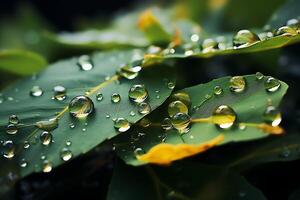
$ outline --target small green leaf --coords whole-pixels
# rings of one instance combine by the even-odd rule
[[[150,156],[149,161],[153,158],[153,163],[158,163],[163,164],[164,159],[171,161],[182,158],[179,155],[185,151],[190,152],[190,155],[203,151],[219,143],[220,137],[224,137],[220,144],[224,144],[232,142],[239,142],[252,140],[267,137],[269,133],[273,133],[278,134],[282,133],[282,129],[278,127],[273,127],[265,123],[269,123],[263,116],[267,108],[271,105],[276,108],[279,104],[288,87],[284,82],[280,82],[280,87],[274,92],[267,92],[265,86],[268,76],[258,80],[255,75],[243,76],[246,84],[242,92],[234,92],[230,88],[230,77],[226,77],[214,80],[208,83],[199,85],[177,92],[170,99],[165,106],[154,112],[148,117],[152,124],[145,128],[138,126],[130,131],[130,134],[124,135],[120,135],[112,140],[119,155],[129,164],[134,165],[146,164],[137,159],[137,155],[133,149],[141,148],[146,155]],[[190,127],[188,131],[183,126],[183,131],[180,131],[180,128],[164,131],[162,127],[164,118],[168,118],[167,105],[179,96],[184,96],[190,96],[191,102],[188,113],[192,120],[180,120],[179,125],[190,123],[188,127]],[[214,117],[213,112],[221,105],[227,106],[233,110],[230,114],[228,111],[225,118]],[[173,146],[166,150],[166,146],[158,146],[161,144],[171,144]],[[189,144],[189,146],[175,146],[181,144]],[[188,106],[186,98],[182,100]],[[173,126],[177,126],[174,120]],[[169,151],[168,155],[164,151]],[[176,155],[171,156],[172,152]],[[219,89],[215,89],[218,85]],[[179,132],[187,132],[180,134]],[[182,157],[187,157],[188,154]],[[186,112],[182,110],[179,112]]]
[[[140,199],[141,197],[146,200],[161,199],[180,199],[184,200],[201,199],[211,199],[226,200],[231,199],[264,200],[266,199],[260,191],[248,183],[243,177],[233,173],[226,168],[185,162],[175,164],[170,167],[155,167],[153,168],[149,166],[145,167],[129,167],[119,162],[115,169],[108,193],[108,200],[125,200]]]
[[[47,61],[41,56],[33,52],[21,50],[1,50],[0,53],[0,69],[13,73],[20,75],[29,75],[40,71],[41,70],[47,65]]]

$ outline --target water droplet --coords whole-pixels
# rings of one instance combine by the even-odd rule
[[[76,96],[70,101],[69,106],[69,113],[73,116],[77,118],[85,118],[89,115],[94,111],[94,104],[92,100],[89,97],[85,96]]]
[[[128,95],[130,100],[137,103],[140,103],[146,100],[148,96],[148,92],[144,85],[133,85],[130,89]]]
[[[75,128],[75,125],[72,123],[70,123],[69,126],[71,129]]]
[[[257,42],[260,41],[259,37],[254,33],[248,30],[241,30],[237,32],[237,33],[233,38],[233,46],[238,48],[242,48],[247,47],[252,44]]]
[[[72,144],[72,142],[68,140],[67,142],[66,140],[66,146],[71,146]]]
[[[121,100],[121,96],[117,93],[113,93],[111,96],[111,101],[114,103],[119,103]]]
[[[212,122],[218,126],[218,127],[223,129],[227,129],[233,126],[234,123],[236,119],[236,114],[232,108],[226,105],[221,105],[217,107],[216,107],[213,112],[212,115]]]
[[[135,156],[139,156],[144,154],[145,153],[143,149],[141,148],[136,148],[134,151]]]
[[[265,77],[264,76],[261,72],[256,72],[256,74],[255,75],[257,80],[261,80]]]
[[[265,86],[266,91],[271,92],[275,92],[279,89],[281,85],[280,81],[272,77],[268,77],[265,82],[264,84]]]
[[[119,132],[124,132],[128,130],[129,130],[130,126],[130,123],[124,118],[118,118],[114,123],[114,128]]]
[[[20,167],[24,168],[28,165],[27,161],[23,158],[24,159],[21,159],[20,163]]]
[[[163,50],[161,48],[157,46],[151,45],[147,50],[147,54],[158,54]]]
[[[82,132],[86,132],[87,129],[86,128],[82,128]]]
[[[134,111],[130,111],[129,115],[130,113],[130,116],[135,116],[136,115]]]
[[[12,141],[10,140],[5,141],[2,145],[3,147],[3,152],[2,152],[4,157],[9,159],[14,157],[15,153],[15,147]]]
[[[145,118],[141,119],[141,121],[139,123],[140,126],[145,127],[149,127],[151,125],[151,121],[147,118]]]
[[[241,130],[245,130],[246,129],[246,125],[244,123],[240,123],[239,126],[240,131]]]
[[[52,163],[50,161],[46,160],[43,161],[43,165],[42,169],[44,173],[48,173],[52,171]]]
[[[167,87],[171,90],[175,88],[175,83],[171,81],[167,83]]]
[[[160,95],[156,95],[156,99],[160,99]]]
[[[137,77],[142,68],[140,65],[130,66],[131,65],[126,65],[122,67],[118,70],[117,74],[118,73],[121,76],[127,79],[131,80]]]
[[[188,109],[187,107],[183,102],[179,101],[175,101],[171,102],[168,106],[168,113],[170,117],[172,117],[178,113],[183,113],[188,114]]]
[[[181,133],[187,133],[189,129],[190,120],[190,116],[188,114],[184,113],[178,113],[176,114],[171,118],[171,122],[174,128],[178,130],[180,134]]]
[[[295,19],[291,19],[287,21],[286,25],[295,29],[298,29],[300,26],[300,21],[299,20],[294,18]]]
[[[275,36],[281,36],[279,35],[288,36],[292,36],[297,35],[297,31],[291,27],[289,26],[285,26],[278,28],[275,32]]]
[[[93,69],[93,64],[92,64],[90,56],[86,55],[83,55],[79,57],[77,63],[81,70],[85,71],[89,71],[89,70]]]
[[[67,148],[63,148],[60,153],[61,158],[63,161],[67,161],[71,159],[72,158],[72,154],[71,150],[70,150]]]
[[[96,96],[96,100],[98,101],[102,101],[103,99],[103,94],[101,93],[97,93]]]
[[[138,112],[141,114],[146,114],[150,113],[151,109],[150,105],[148,103],[144,102],[140,103],[139,102],[138,108]]]
[[[172,101],[180,101],[185,104],[188,108],[191,106],[191,101],[190,97],[187,93],[183,92],[177,92],[173,94],[170,99]]]
[[[216,96],[217,94],[217,96],[222,94],[223,92],[223,90],[221,86],[215,86],[214,89],[214,91],[213,91]]]
[[[109,114],[105,114],[107,115],[105,116],[107,119],[111,117],[110,116]]]
[[[200,38],[199,35],[195,34],[193,34],[190,39],[191,39],[192,42],[198,42]]]
[[[19,123],[19,120],[17,116],[16,115],[12,115],[10,116],[9,117],[9,121],[7,121],[11,124],[15,124],[15,125]]]
[[[28,149],[30,147],[30,143],[28,141],[24,141],[23,149],[24,147],[24,149]]]
[[[14,124],[9,124],[6,128],[6,133],[12,135],[16,134],[18,131],[18,129],[16,125]]]
[[[43,160],[47,159],[46,158],[46,156],[45,155],[41,155],[40,159]]]
[[[265,111],[263,117],[264,121],[267,123],[272,125],[273,126],[278,126],[280,124],[281,120],[282,120],[280,111],[276,108],[273,106],[268,106]]]
[[[49,131],[51,131],[57,128],[58,126],[58,119],[54,118],[52,119],[47,120],[49,121],[42,121],[36,122],[35,126],[42,130]]]
[[[58,100],[59,101],[64,101],[62,100],[66,99],[66,95],[67,91],[65,87],[58,85],[59,86],[55,86],[53,89],[54,93],[54,99]]]
[[[161,127],[165,130],[167,131],[172,129],[173,128],[171,119],[169,118],[164,118],[161,124]]]
[[[43,131],[40,136],[40,140],[42,144],[46,146],[50,144],[52,140],[52,135],[51,133],[47,131]]]
[[[244,91],[246,87],[246,82],[243,76],[235,76],[231,78],[229,84],[230,82],[230,86],[229,87],[231,91],[235,93],[239,93]]]
[[[38,97],[43,95],[43,90],[38,86],[33,86],[31,90],[30,91],[30,95],[34,97]]]

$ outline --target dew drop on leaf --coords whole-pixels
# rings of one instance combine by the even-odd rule
[[[72,142],[68,140],[67,142],[66,140],[66,146],[71,146],[72,144]]]
[[[141,114],[146,114],[150,113],[151,109],[150,105],[146,102],[141,102],[143,103],[139,103],[138,106],[138,112]]]
[[[111,96],[111,101],[114,103],[119,103],[121,100],[121,96],[117,93],[113,93]]]
[[[48,173],[52,171],[52,163],[50,161],[46,160],[44,160],[43,163],[42,170],[44,173]]]
[[[183,113],[188,114],[188,108],[183,102],[179,101],[175,101],[171,102],[168,106],[168,113],[170,117],[172,117],[176,114],[179,113]]]
[[[54,118],[52,119],[50,119],[46,121],[42,121],[36,122],[35,126],[42,130],[49,131],[51,131],[57,128],[58,126],[58,119]]]
[[[205,39],[202,44],[203,53],[207,53],[212,52],[218,49],[218,42],[213,39],[209,38],[207,39]]]
[[[115,122],[114,123],[114,128],[119,132],[124,132],[128,130],[129,130],[130,126],[130,124],[127,119],[123,118],[117,118]]]
[[[5,141],[2,145],[3,147],[3,152],[2,152],[4,157],[9,159],[14,157],[15,153],[15,147],[14,143],[10,140]]]
[[[192,42],[198,42],[200,38],[198,34],[193,34],[193,36],[192,34],[190,38]]]
[[[17,115],[10,115],[9,117],[9,121],[7,121],[11,124],[14,124],[15,125],[19,123],[19,119],[18,119]]]
[[[189,129],[189,125],[191,121],[189,115],[185,113],[178,113],[176,114],[171,118],[171,122],[173,127],[178,130],[178,132],[182,134],[183,133],[187,133]]]
[[[246,130],[246,125],[244,123],[240,123],[238,127],[239,127],[239,129],[243,131]]]
[[[222,94],[223,92],[223,90],[221,86],[215,86],[213,91],[216,96],[217,94],[217,96]]]
[[[172,93],[170,100],[173,101],[177,101],[177,100],[182,102],[183,103],[189,108],[191,105],[191,101],[190,97],[187,93],[183,92],[177,92],[173,94]]]
[[[40,140],[43,145],[48,146],[52,141],[52,136],[51,132],[45,131],[43,131],[40,136]]]
[[[144,85],[143,85],[137,84],[139,85],[133,85],[130,89],[128,95],[130,100],[136,103],[140,103],[144,101],[148,98],[148,92]]]
[[[139,125],[143,127],[149,127],[151,125],[151,121],[147,118],[144,118],[140,120]]]
[[[69,104],[69,113],[74,117],[81,119],[81,118],[85,118],[89,115],[94,111],[94,104],[92,100],[89,97],[81,95],[82,96],[77,96],[72,99]]]
[[[167,131],[172,129],[173,128],[171,119],[169,118],[164,118],[161,124],[161,127],[165,130]]]
[[[255,76],[257,80],[262,80],[264,77],[264,75],[260,72],[256,72]]]
[[[289,26],[285,26],[278,28],[275,32],[275,36],[281,36],[279,35],[288,36],[293,36],[297,35],[297,31],[293,28]]]
[[[117,72],[119,75],[127,79],[131,80],[137,77],[142,68],[140,65],[131,66],[129,65],[125,65],[121,67]]]
[[[273,126],[278,126],[280,124],[281,120],[282,120],[280,111],[276,108],[273,106],[268,106],[265,111],[263,117],[264,121],[267,123],[272,125]]]
[[[275,92],[279,89],[281,85],[280,81],[272,77],[268,77],[265,82],[264,85],[265,85],[265,89],[269,92]]]
[[[75,125],[72,123],[70,123],[69,126],[71,129],[75,128]]]
[[[28,141],[24,141],[23,149],[24,147],[24,149],[28,149],[30,147],[30,143]]]
[[[129,115],[130,113],[130,117],[131,115],[132,117],[136,115],[134,111],[130,111]]]
[[[28,163],[27,162],[23,157],[20,162],[20,167],[24,168],[27,167]]]
[[[92,64],[90,56],[86,55],[83,55],[79,57],[77,63],[81,70],[86,71],[88,71],[93,69],[93,62]]]
[[[259,37],[254,33],[248,30],[241,30],[237,32],[235,36],[234,34],[233,41],[233,46],[237,48],[242,48],[247,47],[252,44],[257,42],[260,41]]]
[[[217,107],[216,107],[213,112],[212,115],[212,122],[218,126],[218,127],[223,129],[227,129],[232,127],[236,119],[236,114],[232,108],[226,105],[221,105]]]
[[[63,161],[67,161],[71,159],[72,158],[72,154],[71,150],[70,150],[67,148],[63,148],[60,153],[61,158]]]
[[[55,86],[53,89],[54,93],[54,99],[58,100],[59,101],[64,101],[62,100],[66,99],[66,95],[67,91],[65,87],[58,85],[59,86]]]
[[[136,148],[134,151],[135,156],[139,156],[144,154],[145,153],[143,149],[141,148]]]
[[[175,88],[175,83],[171,81],[167,83],[167,87],[171,90]]]
[[[237,93],[243,92],[245,90],[246,86],[246,82],[243,76],[235,76],[231,78],[229,82],[229,88],[232,92]]]
[[[6,129],[6,133],[12,135],[16,134],[18,131],[18,129],[16,125],[14,124],[11,124],[7,125]]]
[[[30,91],[30,95],[34,97],[39,97],[43,95],[43,90],[38,86],[33,86],[31,90]]]
[[[102,101],[103,99],[103,94],[101,93],[97,93],[96,96],[96,100],[98,101]]]

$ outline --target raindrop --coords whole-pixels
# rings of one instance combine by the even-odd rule
[[[214,51],[218,49],[218,41],[217,43],[214,39],[208,38],[209,39],[205,39],[202,44],[203,53],[213,52]]]
[[[160,95],[156,95],[156,99],[160,99]]]
[[[80,118],[85,118],[94,111],[94,104],[93,102],[89,97],[85,96],[81,95],[83,96],[77,96],[72,99],[69,104],[69,112],[73,117]]]
[[[86,55],[83,55],[79,57],[77,63],[81,70],[86,71],[92,70],[93,68],[93,64],[92,64],[90,56]]]
[[[145,118],[141,119],[141,121],[139,123],[140,126],[145,127],[145,128],[150,126],[151,125],[151,121],[147,118]]]
[[[139,156],[144,154],[144,150],[141,148],[136,148],[134,151],[135,156]]]
[[[148,96],[148,92],[144,85],[133,85],[130,89],[128,95],[130,100],[137,103],[140,103],[146,100]]]
[[[237,32],[237,33],[233,38],[233,46],[238,48],[242,48],[247,47],[252,44],[257,42],[260,41],[259,37],[254,33],[248,30],[241,30]]]
[[[136,115],[134,111],[130,111],[129,115],[130,113],[130,117],[131,115],[132,117]]]
[[[59,86],[55,86],[53,89],[54,93],[54,99],[58,100],[59,101],[64,101],[62,100],[66,99],[66,95],[67,91],[65,87],[58,85]]]
[[[69,126],[71,129],[75,128],[75,125],[72,123],[70,123]]]
[[[128,130],[129,130],[130,126],[130,123],[124,118],[118,118],[114,123],[114,128],[119,132],[124,132]]]
[[[188,114],[184,113],[178,113],[176,114],[171,118],[171,122],[174,128],[178,130],[180,134],[181,133],[187,133],[189,129],[189,127],[188,129],[191,119],[190,121],[190,116]]]
[[[269,92],[275,92],[279,89],[281,85],[280,81],[272,77],[268,77],[265,82],[264,85],[265,85],[265,89]]]
[[[286,25],[295,29],[298,29],[300,27],[300,23],[298,19],[291,19],[287,21]]]
[[[68,140],[67,142],[66,140],[66,146],[71,146],[72,144],[72,142]]]
[[[30,147],[30,143],[27,141],[25,141],[23,147],[24,149],[28,149]]]
[[[63,148],[60,153],[61,158],[63,161],[67,161],[71,159],[72,158],[72,154],[71,150],[70,150],[67,148]]]
[[[20,163],[20,167],[24,168],[28,165],[27,161],[23,158],[24,159],[21,159]]]
[[[2,145],[3,147],[3,152],[2,152],[4,157],[9,159],[14,157],[15,153],[15,147],[12,141],[10,140],[5,141]]]
[[[87,129],[86,128],[82,128],[82,132],[86,132]]]
[[[138,112],[141,114],[146,114],[150,113],[151,109],[150,105],[148,103],[144,102],[140,103],[138,105]]]
[[[188,108],[183,102],[179,101],[175,101],[171,102],[168,106],[168,113],[170,117],[172,117],[178,113],[181,113],[188,114]]]
[[[47,131],[43,131],[40,136],[40,140],[43,145],[47,146],[51,143],[52,139],[52,135],[51,133]]]
[[[268,106],[265,111],[263,117],[264,121],[267,123],[272,125],[273,126],[278,126],[280,124],[281,120],[282,120],[280,111],[276,108],[273,106]]]
[[[245,130],[246,129],[246,125],[244,123],[240,123],[239,126],[240,131],[241,130]]]
[[[212,122],[218,126],[218,127],[223,129],[227,129],[232,127],[236,119],[236,114],[232,108],[226,105],[221,105],[217,107],[216,107],[213,112],[212,115]]]
[[[216,96],[217,94],[217,96],[222,94],[223,92],[223,91],[222,87],[217,85],[218,86],[215,86],[213,91]]]
[[[121,96],[117,93],[113,93],[111,96],[111,101],[114,103],[119,103],[121,100]]]
[[[127,79],[131,80],[137,77],[142,68],[140,65],[131,66],[127,65],[123,66],[116,72],[119,74],[119,75]]]
[[[51,172],[52,168],[52,163],[50,161],[46,160],[43,161],[43,165],[42,169],[44,173],[48,173]]]
[[[165,130],[167,131],[172,129],[173,128],[171,119],[169,118],[164,118],[161,124],[161,127]]]
[[[246,87],[246,82],[243,76],[235,76],[231,78],[229,82],[230,85],[229,86],[230,90],[235,93],[239,93],[244,91]]]
[[[264,76],[261,72],[256,72],[256,74],[255,75],[257,80],[261,80],[265,77]]]
[[[19,123],[19,120],[17,116],[15,115],[10,115],[9,118],[9,123],[11,124],[15,124],[15,125]]]
[[[9,124],[6,128],[6,133],[12,135],[16,134],[18,131],[18,129],[16,125],[14,124]]]
[[[167,87],[171,90],[175,88],[175,83],[171,81],[167,83]]]
[[[47,121],[42,121],[36,122],[35,126],[42,130],[47,131],[51,131],[57,128],[58,126],[58,119],[56,118],[52,118],[54,119],[50,119]]]
[[[192,42],[198,42],[200,38],[198,34],[194,34],[190,36],[192,37],[190,38]]]
[[[275,32],[275,36],[281,36],[279,35],[288,36],[293,36],[297,35],[297,31],[291,27],[289,26],[285,26],[278,28]]]
[[[102,101],[103,99],[103,94],[101,93],[97,93],[96,96],[96,100],[98,101]]]
[[[38,86],[33,86],[31,90],[30,91],[30,95],[34,97],[38,97],[43,95],[43,90]]]
[[[170,99],[172,101],[180,101],[185,104],[188,108],[191,106],[191,101],[190,97],[187,93],[183,92],[177,92],[173,94]]]

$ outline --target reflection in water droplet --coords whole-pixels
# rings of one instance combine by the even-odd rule
[[[117,72],[119,75],[127,79],[131,80],[137,77],[142,68],[139,64],[138,65],[132,66],[126,65],[120,68]]]
[[[144,85],[133,85],[130,89],[128,95],[130,100],[137,103],[140,103],[146,100],[148,96],[148,92]]]
[[[233,46],[238,48],[242,48],[247,47],[259,41],[260,41],[259,37],[254,33],[248,30],[241,30],[237,32],[237,33],[233,38]]]
[[[94,111],[94,104],[92,100],[89,97],[85,96],[81,95],[83,96],[77,96],[72,99],[69,104],[69,112],[73,117],[80,118],[85,118],[89,115]]]
[[[246,87],[246,82],[243,76],[235,76],[230,79],[230,84],[229,82],[230,86],[229,87],[231,91],[235,93],[239,93],[244,91]]]
[[[218,126],[218,127],[223,129],[227,129],[232,127],[236,119],[236,115],[233,109],[230,107],[226,105],[221,105],[217,107],[216,107],[213,112],[212,115],[212,122]]]
[[[5,141],[2,145],[3,149],[2,155],[3,154],[4,157],[9,159],[14,157],[15,153],[15,147],[12,141],[10,140]]]
[[[265,77],[264,76],[261,72],[256,72],[256,74],[255,75],[257,80],[261,80]]]
[[[9,124],[6,128],[6,133],[12,135],[16,134],[18,131],[18,129],[16,125],[14,124]]]
[[[93,66],[90,56],[86,55],[83,55],[79,57],[77,63],[81,70],[85,71],[89,71],[89,70],[93,69]]]
[[[9,121],[7,121],[11,124],[15,124],[15,125],[19,123],[19,120],[17,116],[15,115],[10,115],[9,117]]]
[[[169,118],[164,118],[161,124],[161,127],[165,130],[167,131],[172,129],[173,128],[171,119]]]
[[[144,102],[140,103],[139,102],[138,108],[138,112],[141,114],[146,114],[150,113],[151,109],[150,105],[148,103]]]
[[[179,133],[187,133],[189,131],[190,117],[188,114],[184,113],[179,113],[175,114],[171,119],[171,122],[174,128],[178,130]]]
[[[124,132],[128,130],[129,130],[130,126],[130,123],[124,118],[118,118],[114,123],[114,128],[119,132]]]
[[[44,173],[48,173],[51,172],[52,168],[52,163],[50,161],[46,160],[43,161],[43,165],[42,169]]]
[[[97,93],[96,96],[96,100],[98,101],[102,101],[103,99],[103,94],[101,93]]]
[[[176,114],[179,113],[183,113],[188,114],[188,109],[187,107],[183,102],[179,101],[175,101],[171,102],[168,106],[168,113],[170,117],[172,117]]]
[[[72,154],[71,150],[70,150],[67,148],[63,148],[60,153],[61,158],[63,161],[67,161],[71,159],[72,158]]]
[[[281,85],[280,81],[272,77],[268,77],[266,80],[264,86],[265,84],[265,89],[269,92],[275,92],[279,89]]]
[[[285,26],[278,28],[275,32],[275,36],[281,36],[279,35],[288,36],[293,36],[297,35],[297,31],[291,27],[287,26]]]
[[[214,89],[214,94],[217,95],[221,95],[223,92],[223,90],[221,86],[215,86]]]
[[[38,97],[43,95],[43,90],[38,86],[33,86],[31,90],[30,91],[30,95],[34,97]]]
[[[53,89],[54,93],[54,99],[58,100],[59,101],[64,101],[62,100],[66,99],[66,95],[67,91],[65,87],[58,85],[59,86],[55,86]]]
[[[121,100],[121,96],[117,93],[113,93],[111,96],[111,101],[114,103],[119,103]]]
[[[265,122],[272,125],[273,126],[278,126],[280,124],[281,120],[282,120],[280,111],[276,108],[273,106],[268,106],[265,111],[263,117]]]
[[[20,167],[24,168],[28,165],[27,161],[23,158],[24,159],[21,159],[20,163]]]
[[[40,136],[41,143],[46,146],[50,144],[52,140],[52,134],[50,132],[44,131],[43,131]]]

